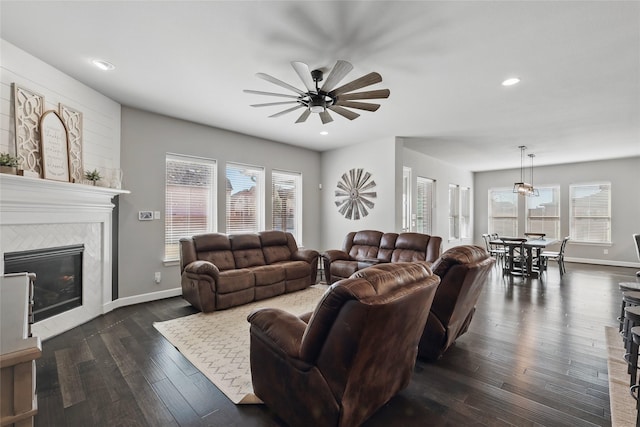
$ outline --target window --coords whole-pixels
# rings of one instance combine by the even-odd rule
[[[227,203],[226,210],[227,215],[226,220],[226,234],[251,233],[256,233],[264,228],[264,204],[263,200],[264,186],[264,169],[238,164],[227,163],[226,170],[226,179],[227,183],[226,194],[226,199]]]
[[[464,239],[472,237],[470,235],[471,230],[470,223],[470,187],[459,187],[460,197],[460,238]]]
[[[302,217],[301,196],[301,175],[298,173],[282,172],[273,170],[272,175],[272,229],[292,233],[298,243],[301,244],[301,232],[300,221]]]
[[[177,260],[179,256],[179,238],[196,234],[215,231],[215,190],[216,164],[215,160],[166,153],[165,200],[165,260]]]
[[[450,184],[449,187],[449,240],[456,240],[460,238],[460,232],[459,228],[460,222],[460,200],[459,191],[460,187],[458,185]]]
[[[547,238],[558,239],[563,238],[560,235],[560,190],[559,186],[552,186],[550,187],[535,187],[539,192],[539,196],[535,197],[526,197],[526,232],[539,233],[545,233]]]
[[[596,183],[594,184],[582,184],[570,185],[570,237],[574,241],[593,243],[611,243],[611,183]]]
[[[512,188],[502,189],[490,189],[488,193],[489,198],[488,233],[496,233],[501,236],[518,236],[518,194],[513,192]]]
[[[421,177],[417,177],[417,195],[416,218],[416,231],[419,233],[427,234],[431,235],[433,231],[433,206],[435,187],[435,181],[431,179]]]

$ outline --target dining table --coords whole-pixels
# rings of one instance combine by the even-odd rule
[[[504,246],[507,251],[507,256],[504,271],[514,275],[520,275],[534,277],[538,277],[544,271],[545,265],[540,254],[546,247],[558,242],[557,239],[542,237],[533,238],[529,237],[500,237],[490,241],[490,245],[500,246]],[[522,270],[513,261],[516,254],[516,250],[522,246],[524,250],[525,262],[525,266]]]

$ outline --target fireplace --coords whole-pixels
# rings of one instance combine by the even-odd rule
[[[14,252],[8,252],[4,254],[4,266],[5,274],[10,273],[28,272],[37,274],[34,284],[33,300],[33,314],[35,323],[82,305],[82,294],[83,260],[84,244],[78,244],[59,247],[46,248]]]

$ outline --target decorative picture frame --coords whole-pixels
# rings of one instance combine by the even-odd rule
[[[68,136],[69,170],[71,182],[83,182],[84,177],[83,158],[83,113],[61,103],[59,103],[59,114],[67,129]]]
[[[42,159],[40,149],[40,129],[39,124],[44,111],[45,99],[44,97],[13,82],[14,110],[16,155],[19,161],[18,167],[23,170],[25,176],[30,176],[41,177],[42,173]]]
[[[139,211],[138,214],[138,219],[141,221],[150,221],[154,219],[153,211]]]
[[[66,127],[57,112],[53,110],[49,110],[44,113],[40,120],[40,150],[42,158],[42,169],[44,178],[58,181],[69,182],[69,165],[68,142],[68,135]]]

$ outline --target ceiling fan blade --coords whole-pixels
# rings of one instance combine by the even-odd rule
[[[381,82],[382,78],[380,74],[376,72],[373,72],[363,76],[329,92],[329,96],[335,96],[343,93],[347,93],[370,85]]]
[[[328,107],[328,108],[336,113],[341,115],[346,118],[350,120],[353,120],[360,116],[359,114],[346,109],[335,105]]]
[[[354,108],[363,110],[372,111],[377,111],[380,106],[379,104],[365,103],[361,102],[347,101],[341,101],[339,100],[336,104],[336,105],[350,108]]]
[[[330,91],[337,84],[353,69],[353,65],[346,61],[342,60],[338,60],[327,78],[324,83],[320,90],[326,92]]]
[[[274,114],[268,117],[273,118],[278,117],[293,111],[299,108],[301,108],[305,106],[303,105],[297,105],[297,106],[290,108]]]
[[[305,92],[304,92],[293,86],[267,74],[263,73],[256,73],[256,76],[277,85],[295,92],[301,95],[305,95]]]
[[[311,113],[311,111],[307,108],[296,121],[295,123],[304,123]]]
[[[253,90],[243,90],[243,92],[247,93],[263,95],[271,96],[282,97],[297,99],[299,97],[294,95],[276,93]]]
[[[388,98],[391,92],[387,89],[382,89],[380,90],[369,91],[352,93],[347,93],[338,96],[338,100],[345,100],[368,99],[377,99]]]
[[[326,124],[332,122],[333,120],[332,118],[326,110],[320,113],[319,114],[319,115],[323,124]]]
[[[270,103],[254,104],[253,104],[249,106],[256,107],[263,107],[268,106],[283,105],[297,103],[299,102],[297,101],[283,101],[281,102],[274,102]]]
[[[307,90],[312,92],[316,90],[315,83],[312,78],[308,65],[302,62],[295,61],[290,63],[300,78],[307,89]]]

